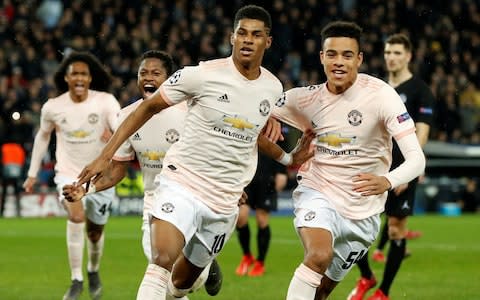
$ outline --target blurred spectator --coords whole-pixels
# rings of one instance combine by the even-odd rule
[[[461,193],[460,198],[458,201],[462,209],[462,212],[466,213],[478,212],[480,208],[480,196],[479,191],[477,187],[477,181],[473,178],[467,178],[465,187]]]
[[[56,0],[43,0],[38,8],[36,12],[36,16],[42,21],[46,29],[51,29],[55,27],[58,23],[63,12],[63,5],[62,1]]]
[[[22,146],[17,143],[5,143],[1,145],[2,167],[2,191],[0,207],[0,217],[3,217],[5,207],[6,199],[8,192],[8,187],[13,187],[16,207],[16,213],[19,218],[21,216],[20,199],[21,184],[23,180],[23,171],[25,164],[25,152]]]

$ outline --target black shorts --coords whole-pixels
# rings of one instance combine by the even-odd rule
[[[248,196],[248,205],[253,209],[259,208],[267,211],[268,212],[277,210],[277,201],[278,195],[274,188],[272,180],[266,180],[262,179],[253,181],[244,189]]]
[[[387,216],[391,216],[403,218],[408,216],[413,215],[414,205],[415,192],[417,184],[417,178],[409,183],[407,188],[404,192],[399,195],[395,195],[393,191],[389,191],[387,200],[385,206],[385,212]]]

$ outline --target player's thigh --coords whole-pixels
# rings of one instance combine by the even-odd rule
[[[85,215],[84,211],[85,197],[81,201],[73,202],[68,202],[63,195],[63,187],[68,184],[71,184],[75,181],[71,178],[57,175],[54,179],[56,186],[58,198],[59,203],[64,207],[67,213],[69,220],[76,223],[83,222],[85,221]]]

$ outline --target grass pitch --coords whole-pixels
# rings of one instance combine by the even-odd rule
[[[447,217],[435,215],[413,216],[409,221],[409,227],[424,232],[422,237],[407,244],[413,255],[404,261],[391,290],[390,296],[391,300],[404,299],[480,299],[480,273],[479,268],[480,244],[478,240],[478,231],[480,227],[480,215],[474,215],[455,217]],[[65,242],[65,233],[66,223],[64,218],[51,218],[47,219],[0,219],[0,300],[61,299],[70,282]],[[225,276],[222,290],[215,298],[209,296],[202,290],[189,296],[190,300],[223,299],[235,300],[246,299],[284,299],[293,271],[302,259],[303,251],[293,228],[291,217],[274,217],[271,222],[272,240],[266,263],[267,273],[261,278],[238,277],[233,273],[242,253],[234,235],[218,258]],[[142,278],[146,263],[141,246],[141,217],[111,217],[106,229],[106,244],[100,272],[104,286],[104,299],[135,299],[137,288]],[[360,274],[355,266],[347,277],[332,294],[330,299],[345,299]],[[372,263],[377,279],[381,279],[384,264]],[[253,218],[250,222],[253,238],[256,234],[256,229]],[[89,299],[87,285],[81,299]],[[254,253],[256,248],[255,241],[252,241]]]

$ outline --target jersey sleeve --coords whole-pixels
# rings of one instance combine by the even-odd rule
[[[106,110],[107,124],[110,130],[113,131],[116,129],[118,124],[120,124],[117,120],[120,109],[120,105],[115,97],[111,94],[107,94],[108,99],[105,99],[108,101],[108,105],[106,105],[105,110]]]
[[[378,97],[382,102],[381,116],[380,117],[383,121],[385,125],[387,131],[397,140],[410,133],[415,132],[415,125],[413,120],[407,110],[405,106],[400,97],[393,88],[385,87],[379,91]]]
[[[433,118],[435,102],[435,99],[429,87],[425,83],[421,82],[422,84],[420,87],[420,96],[418,108],[417,115],[415,122],[420,122],[425,123],[432,126],[433,122]]]
[[[39,130],[41,130],[45,132],[50,133],[54,130],[55,126],[55,124],[52,117],[53,113],[51,110],[51,103],[47,101],[45,105],[43,106],[41,110],[40,123]]]
[[[281,97],[276,101],[272,114],[273,117],[281,121],[302,131],[304,131],[309,128],[311,128],[311,123],[300,108],[298,106],[298,100],[299,96],[300,88],[293,88],[283,93]]]
[[[113,157],[114,160],[121,161],[126,161],[133,160],[135,156],[135,152],[129,138],[119,147],[119,148],[115,153]],[[137,106],[138,102],[136,102],[124,108],[117,114],[118,116],[116,121],[115,122],[116,124],[114,128],[115,131],[118,127],[138,105]]]
[[[169,105],[173,105],[200,95],[202,86],[202,73],[201,66],[193,66],[189,67],[185,67],[177,71],[172,75],[161,85],[159,89],[161,94],[163,98]]]

